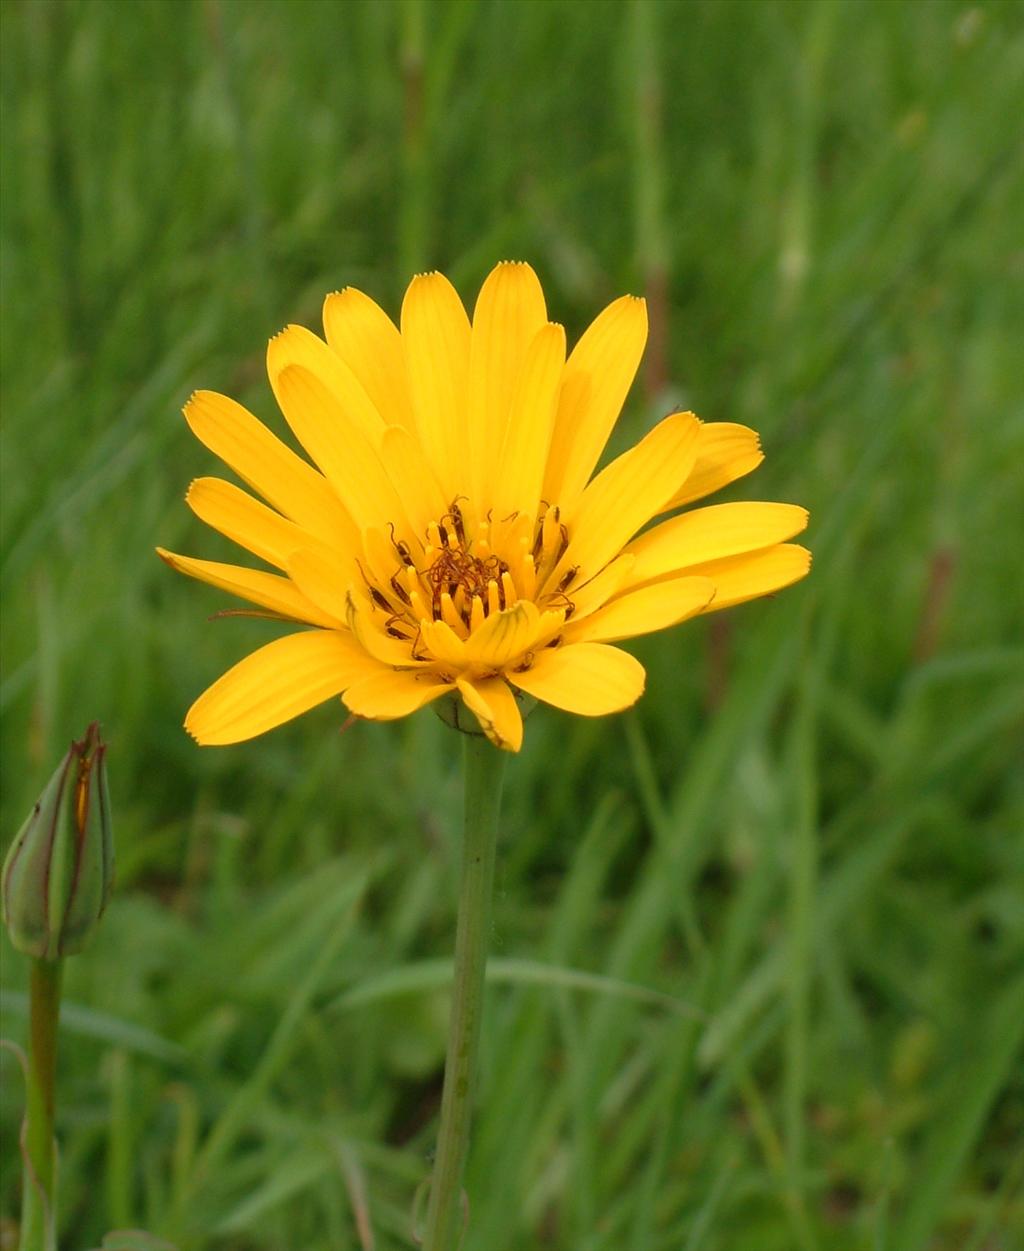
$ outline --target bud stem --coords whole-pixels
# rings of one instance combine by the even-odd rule
[[[54,1132],[57,1036],[63,964],[62,960],[32,959],[30,979],[30,1029],[25,1122],[23,1130],[23,1176],[20,1251],[56,1251],[56,1213],[55,1206],[56,1148]]]
[[[468,1143],[481,1019],[489,932],[499,807],[506,754],[492,746],[482,735],[465,737],[465,804],[463,849],[454,970],[453,996],[438,1140],[423,1241],[424,1251],[453,1251],[460,1242],[463,1221],[461,1184]]]

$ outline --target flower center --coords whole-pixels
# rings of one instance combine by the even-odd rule
[[[576,570],[556,570],[568,546],[568,533],[556,507],[548,507],[536,521],[527,514],[513,514],[495,523],[488,517],[475,522],[457,498],[440,519],[429,523],[416,551],[391,530],[390,548],[399,560],[387,581],[366,582],[375,607],[388,615],[383,627],[390,636],[409,642],[417,653],[424,624],[443,621],[464,640],[493,614],[509,609],[522,599],[535,601],[539,607],[561,611],[568,620],[575,608],[568,595]]]
[[[499,603],[502,609],[508,606],[502,580],[503,575],[508,572],[508,565],[493,553],[485,558],[470,554],[461,546],[443,548],[427,569],[426,575],[432,589],[436,617],[438,596],[446,591],[451,597],[460,596],[464,599],[476,596],[485,597],[492,582],[496,584]]]

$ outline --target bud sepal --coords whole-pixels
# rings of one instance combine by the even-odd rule
[[[91,723],[81,741],[73,741],[13,842],[2,868],[2,916],[15,948],[38,959],[54,960],[78,952],[85,946],[107,904],[113,886],[114,858],[105,763],[106,744],[101,741],[98,723]]]

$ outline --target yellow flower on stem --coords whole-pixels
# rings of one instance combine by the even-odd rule
[[[236,401],[210,391],[193,394],[184,411],[194,434],[263,500],[215,477],[194,480],[186,500],[200,518],[278,571],[257,570],[159,551],[171,566],[247,600],[262,614],[310,627],[260,647],[213,684],[191,707],[184,725],[201,745],[228,744],[252,738],[336,695],[360,718],[396,719],[446,695],[460,700],[496,746],[517,752],[523,733],[519,693],[584,716],[610,714],[634,704],[645,686],[643,666],[614,643],[779,590],[807,574],[811,555],[791,540],[808,522],[805,509],[782,503],[729,503],[682,512],[644,528],[754,470],[763,458],[756,433],[735,423],[702,423],[690,412],[671,413],[633,447],[594,473],[635,375],[648,334],[644,301],[622,296],[600,314],[567,357],[564,328],[549,320],[539,280],[526,263],[501,263],[486,278],[470,320],[454,287],[438,272],[414,277],[404,299],[399,327],[366,295],[351,288],[326,297],[323,339],[295,325],[270,340],[269,379],[285,419],[312,462],[300,458]]]

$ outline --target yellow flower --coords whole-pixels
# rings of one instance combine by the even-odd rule
[[[186,501],[201,519],[279,571],[274,573],[159,552],[171,566],[249,601],[265,615],[313,627],[275,640],[244,659],[205,691],[188,712],[185,727],[200,744],[228,744],[258,735],[337,695],[360,718],[396,719],[450,693],[463,702],[498,747],[518,751],[523,733],[517,691],[583,716],[611,713],[633,705],[645,687],[643,666],[613,643],[778,590],[808,573],[810,553],[786,542],[807,525],[805,509],[782,503],[729,503],[680,513],[636,535],[655,517],[690,504],[753,470],[763,458],[755,432],[730,423],[703,424],[689,411],[670,414],[633,448],[592,476],[636,373],[648,333],[644,301],[623,296],[600,313],[566,360],[565,330],[549,320],[540,283],[528,264],[502,263],[485,279],[471,323],[453,286],[438,272],[414,277],[403,301],[400,330],[368,296],[352,288],[327,296],[323,316],[326,339],[291,325],[268,344],[269,379],[288,425],[317,468],[300,458],[237,402],[213,392],[196,392],[184,410],[190,429],[266,503],[224,480],[202,477],[191,484]]]

